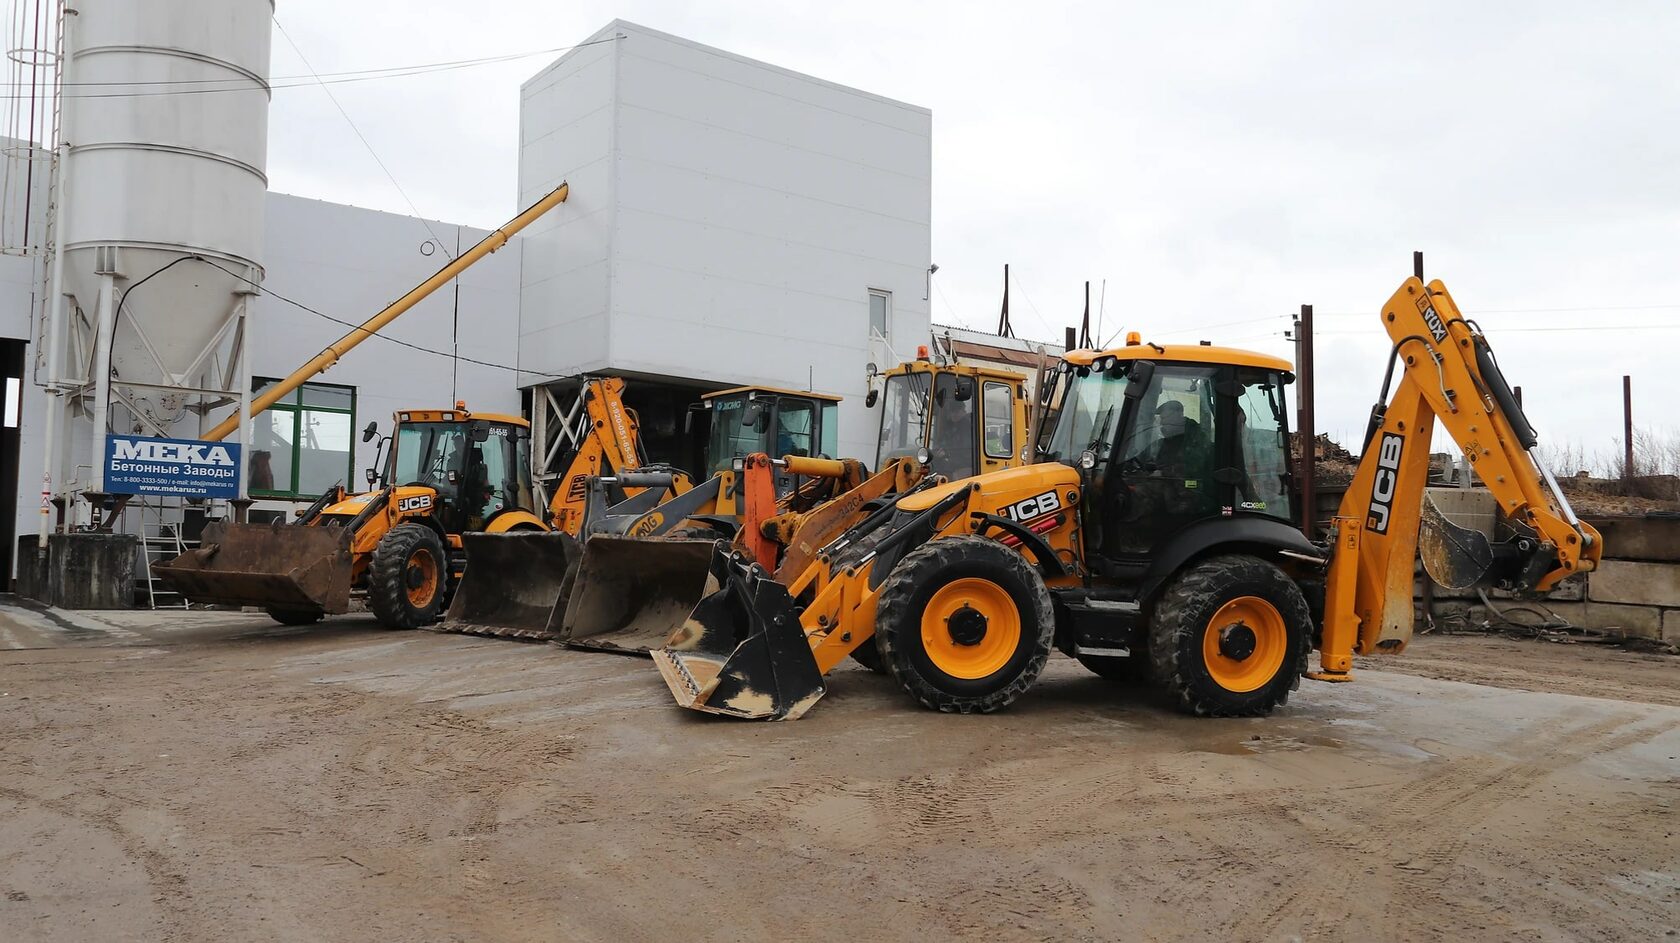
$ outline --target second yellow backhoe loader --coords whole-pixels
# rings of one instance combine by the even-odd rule
[[[781,501],[773,519],[761,516],[741,528],[745,540],[770,540],[770,546],[795,549],[785,564],[779,551],[752,555],[768,571],[797,572],[808,558],[802,555],[854,523],[846,515],[913,489],[927,474],[962,477],[1018,464],[1027,426],[1027,399],[1020,375],[980,365],[932,362],[924,353],[879,375],[886,395],[882,405],[877,474],[871,477],[859,461],[808,463],[791,454],[774,463]],[[641,538],[659,536],[684,517],[680,511],[704,486],[684,498],[675,498],[644,515],[603,516],[600,528],[593,525],[558,637],[573,647],[649,650],[663,642],[674,621],[693,608],[704,592],[712,547],[690,541],[649,546]],[[697,528],[690,525],[678,535],[728,540],[736,530]],[[728,470],[718,469],[725,493],[735,486]],[[800,476],[817,476],[795,491],[789,490]],[[872,388],[867,403],[873,406],[880,397]],[[715,422],[712,441],[720,441]]]
[[[743,555],[720,550],[712,559],[708,594],[653,658],[682,706],[741,718],[799,718],[823,695],[827,671],[863,646],[907,694],[929,709],[965,713],[1003,709],[1029,689],[1056,648],[1103,676],[1157,686],[1188,713],[1215,716],[1258,716],[1284,704],[1319,649],[1318,680],[1350,681],[1354,654],[1400,652],[1411,635],[1413,568],[1418,552],[1435,580],[1454,587],[1489,581],[1518,591],[1545,591],[1569,575],[1593,570],[1604,548],[1595,529],[1579,521],[1533,452],[1536,439],[1478,326],[1463,317],[1443,284],[1409,278],[1380,310],[1393,355],[1357,473],[1336,516],[1329,546],[1309,542],[1293,524],[1284,389],[1293,378],[1286,360],[1220,347],[1141,344],[1066,354],[1058,375],[1062,408],[1040,443],[1045,462],[950,482],[893,500],[819,549],[804,572],[779,578]],[[1497,499],[1507,527],[1497,542],[1450,524],[1426,501],[1428,452],[1439,420]]]
[[[704,577],[709,541],[734,538],[745,509],[745,479],[738,467],[746,456],[778,449],[775,454],[809,457],[813,466],[790,470],[783,462],[763,471],[785,497],[796,487],[797,474],[840,473],[840,463],[816,461],[815,456],[835,451],[838,396],[749,385],[705,394],[695,409],[711,416],[704,459],[711,476],[695,485],[686,473],[666,466],[639,469],[635,464],[604,462],[598,467],[575,460],[555,498],[555,534],[472,534],[463,540],[469,566],[439,630],[533,640],[565,640],[571,636],[562,628],[574,586],[607,574],[626,592],[625,606],[667,607],[680,598],[682,612],[692,605]],[[657,538],[662,546],[635,555],[633,568],[620,571],[626,552],[618,538],[636,542]],[[602,646],[617,648],[629,637],[632,648],[646,649],[633,633],[597,631],[580,633],[578,639],[603,633]],[[598,430],[607,419],[592,415],[583,420]]]

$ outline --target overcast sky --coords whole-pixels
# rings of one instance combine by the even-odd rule
[[[1354,448],[1388,354],[1375,312],[1408,273],[1414,248],[1487,331],[1544,438],[1609,453],[1620,430],[1622,373],[1633,375],[1637,423],[1672,431],[1680,387],[1680,29],[1680,3],[1250,3],[745,3],[377,0],[282,0],[277,20],[318,72],[340,72],[562,48],[617,17],[933,110],[934,320],[991,330],[996,321],[1003,263],[1012,263],[1017,334],[1054,340],[1079,317],[1083,280],[1107,284],[1102,333],[1134,328],[1163,341],[1213,340],[1291,356],[1287,315],[1310,302],[1319,314],[1319,425]],[[515,205],[518,86],[555,55],[418,76],[333,85],[333,91],[423,216],[490,226],[512,215]],[[277,89],[271,112],[269,175],[274,190],[405,213],[410,208],[320,88]],[[307,71],[277,30],[272,74],[291,77]]]

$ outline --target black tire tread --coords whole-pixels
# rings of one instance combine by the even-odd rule
[[[964,535],[934,539],[902,557],[882,584],[877,606],[877,627],[874,638],[879,659],[903,688],[925,707],[947,713],[991,713],[1009,706],[1036,681],[1047,663],[1053,645],[1055,621],[1051,597],[1040,576],[1023,555],[993,540],[978,536]],[[1002,688],[981,696],[954,695],[934,687],[911,668],[909,653],[898,644],[890,623],[893,613],[907,612],[920,585],[954,565],[976,555],[987,555],[1003,562],[1036,589],[1039,635],[1032,640],[1033,650],[1026,665]]]
[[[381,538],[373,553],[368,576],[368,604],[377,621],[388,628],[413,629],[428,625],[435,621],[448,594],[449,574],[448,556],[438,535],[424,524],[410,522],[400,524]],[[408,603],[406,589],[406,563],[420,544],[429,544],[438,562],[442,590],[428,607],[418,610]]]
[[[1298,585],[1269,561],[1246,555],[1220,555],[1200,561],[1180,573],[1163,592],[1149,623],[1149,647],[1152,671],[1157,682],[1185,713],[1210,717],[1263,717],[1285,704],[1306,671],[1311,647],[1311,613]],[[1287,654],[1279,676],[1267,686],[1240,696],[1221,697],[1207,689],[1195,672],[1200,666],[1201,634],[1207,626],[1197,617],[1232,597],[1232,587],[1256,583],[1276,588],[1283,604],[1278,607],[1298,644],[1293,656]]]

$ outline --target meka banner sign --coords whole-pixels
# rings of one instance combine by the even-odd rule
[[[118,435],[108,437],[105,461],[105,491],[118,494],[165,495],[195,498],[237,498],[239,493],[240,445],[231,443]]]

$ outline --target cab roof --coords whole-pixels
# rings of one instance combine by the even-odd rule
[[[800,398],[806,398],[830,402],[840,402],[843,397],[819,392],[794,390],[767,386],[741,386],[702,394],[702,400],[708,400],[729,395],[744,393],[770,393]]]
[[[963,376],[976,376],[986,379],[1020,382],[1026,378],[1018,371],[972,363],[937,364],[919,359],[902,363],[882,371],[881,375],[885,377],[897,376],[917,372],[929,372],[950,373]]]
[[[1100,351],[1088,349],[1074,350],[1065,353],[1062,359],[1079,366],[1089,366],[1100,358],[1111,357],[1121,360],[1149,360],[1233,365],[1292,372],[1294,367],[1286,360],[1272,355],[1241,349],[1216,346],[1172,344],[1164,345],[1137,343]]]
[[[414,423],[467,421],[474,420],[501,423],[523,428],[530,428],[530,422],[522,417],[504,414],[483,412],[474,412],[464,409],[411,409],[397,411],[394,418],[400,422]]]

